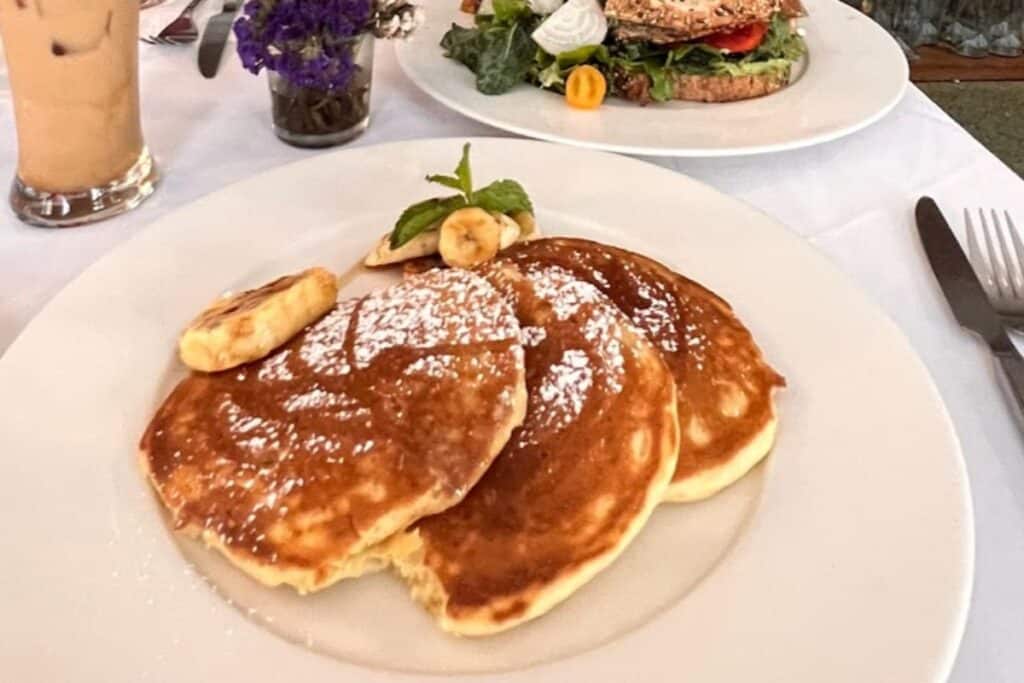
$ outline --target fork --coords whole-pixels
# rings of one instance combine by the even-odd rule
[[[145,43],[156,45],[170,45],[174,46],[191,44],[199,38],[199,31],[192,17],[193,13],[203,0],[190,0],[180,14],[157,34],[140,38]]]
[[[964,213],[967,232],[969,259],[983,286],[993,306],[1006,326],[1024,332],[1024,244],[1008,211],[1003,212],[1006,225],[1001,221],[998,213],[993,208],[989,213],[991,221],[987,220],[985,210],[978,209],[980,227],[976,227],[969,210],[965,209]]]

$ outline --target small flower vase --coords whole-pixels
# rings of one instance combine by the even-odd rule
[[[339,63],[330,66],[351,71],[351,75],[344,86],[324,90],[296,85],[277,72],[268,72],[272,103],[272,111],[275,134],[282,140],[297,147],[316,148],[338,145],[358,137],[369,125],[374,46],[374,36],[370,33],[365,33],[345,41],[350,45],[350,50],[343,50]]]

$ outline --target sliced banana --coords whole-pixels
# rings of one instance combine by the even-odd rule
[[[492,215],[499,224],[501,228],[499,239],[499,250],[508,248],[519,240],[522,231],[520,225],[510,217],[504,214],[498,213],[492,213]]]
[[[214,372],[229,369],[264,357],[287,341],[306,326],[315,321],[334,306],[338,292],[337,278],[324,268],[313,268],[297,274],[282,277],[258,288],[217,300],[199,315],[182,334],[179,340],[179,355],[187,367],[204,372]]]
[[[390,245],[390,233],[384,235],[373,250],[364,258],[364,265],[371,267],[380,267],[431,255],[438,253],[439,237],[439,224],[426,230],[396,249],[392,249]]]
[[[541,236],[540,231],[533,214],[528,211],[520,211],[512,214],[511,217],[520,227],[520,232],[519,241],[527,241]]]
[[[460,209],[449,215],[443,222],[440,229],[439,251],[444,262],[451,267],[471,268],[493,258],[500,248],[502,229],[502,225],[494,216],[483,209],[473,207]]]

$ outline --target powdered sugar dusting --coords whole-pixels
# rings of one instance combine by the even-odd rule
[[[380,354],[394,347],[429,348],[447,344],[473,344],[516,339],[518,334],[518,324],[508,307],[499,301],[495,291],[485,280],[465,271],[453,269],[431,271],[410,278],[401,284],[368,296],[358,311],[354,356],[357,367],[366,367]]]
[[[318,374],[337,376],[349,374],[351,368],[345,356],[345,342],[349,327],[348,323],[358,304],[358,300],[348,300],[343,302],[313,326],[308,332],[299,350],[299,356],[311,370]]]
[[[522,446],[548,439],[572,425],[581,415],[587,402],[599,392],[603,397],[623,392],[626,371],[623,334],[632,327],[617,308],[592,285],[577,279],[558,266],[536,266],[528,269],[526,275],[535,295],[551,308],[555,320],[543,325],[524,327],[520,335],[526,348],[538,348],[546,343],[566,345],[539,377],[534,378],[529,389],[529,406],[527,422],[518,434],[517,443]],[[560,325],[572,319],[568,326]]]
[[[456,378],[458,374],[454,366],[455,362],[455,358],[450,355],[439,355],[431,354],[418,359],[405,368],[404,374],[412,376],[420,375],[435,379],[441,379],[447,377],[452,378]]]
[[[649,338],[656,341],[665,352],[672,353],[678,351],[677,335],[675,333],[677,322],[677,316],[667,303],[667,296],[662,293],[661,297],[642,281],[637,280],[635,294],[647,304],[642,307],[635,307],[632,317],[634,322],[648,334]]]
[[[287,364],[292,352],[291,349],[284,349],[267,358],[265,362],[260,366],[258,373],[258,378],[260,382],[281,381],[292,381],[294,377]]]

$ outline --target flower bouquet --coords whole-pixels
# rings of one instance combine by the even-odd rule
[[[277,136],[291,144],[307,147],[320,147],[338,144],[357,137],[369,124],[374,38],[405,38],[415,30],[421,19],[420,9],[408,0],[248,0],[234,29],[238,42],[238,53],[246,69],[257,75],[266,68],[269,75],[274,126]]]

